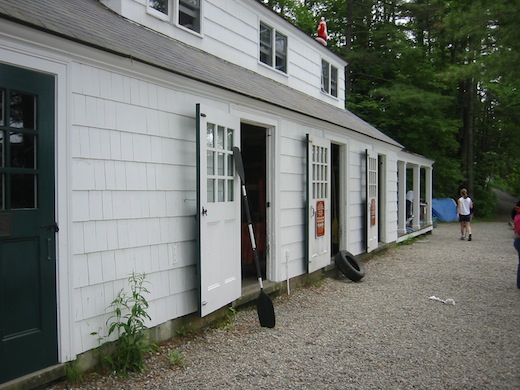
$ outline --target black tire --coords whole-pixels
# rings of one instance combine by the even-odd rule
[[[347,278],[355,282],[359,281],[363,278],[365,274],[365,270],[363,264],[356,259],[352,254],[344,250],[339,251],[334,259],[337,267]]]

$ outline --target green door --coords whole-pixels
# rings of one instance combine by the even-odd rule
[[[55,236],[57,229],[55,222],[54,189],[54,76],[0,64],[0,363],[0,384],[57,363],[57,346]]]

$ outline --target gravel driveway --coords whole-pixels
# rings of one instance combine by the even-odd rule
[[[234,318],[228,329],[206,329],[195,336],[173,341],[163,346],[162,351],[148,360],[149,371],[139,376],[132,375],[127,381],[108,376],[89,376],[79,389],[436,389],[520,389],[520,291],[516,286],[517,254],[513,247],[513,232],[506,222],[477,223],[473,223],[473,242],[460,241],[458,223],[438,224],[431,234],[417,240],[412,245],[400,245],[373,257],[365,263],[366,276],[357,284],[339,275],[314,286],[298,289],[274,300],[277,324],[274,329],[260,328],[255,310],[240,311]],[[169,365],[166,356],[171,349],[179,349],[187,364],[183,367]],[[454,306],[428,298],[433,296],[456,301]],[[55,384],[53,389],[64,389],[66,384]]]

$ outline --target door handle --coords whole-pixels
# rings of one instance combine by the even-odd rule
[[[47,225],[40,226],[40,228],[42,228],[52,230],[56,233],[59,232],[59,228],[57,223],[55,221],[54,223]]]
[[[207,208],[206,210],[203,206],[202,208],[202,212],[201,213],[203,216],[207,216]]]

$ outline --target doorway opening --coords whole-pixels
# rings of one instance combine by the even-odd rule
[[[267,270],[267,210],[268,205],[267,198],[267,174],[266,170],[267,152],[267,129],[263,127],[244,123],[241,123],[241,147],[245,176],[247,194],[256,245],[256,250],[259,258],[260,268],[262,279],[266,280]],[[242,282],[243,288],[257,282],[257,274],[249,234],[247,221],[244,210],[244,206],[242,203],[241,244],[241,256]]]
[[[341,233],[340,225],[341,217],[340,192],[340,146],[336,144],[331,144],[331,221],[331,257],[334,257],[340,251],[340,231]]]

